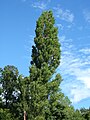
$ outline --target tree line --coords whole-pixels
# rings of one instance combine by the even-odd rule
[[[34,43],[35,43],[32,47],[32,53],[31,58],[32,56],[31,66],[29,70],[30,75],[25,77],[22,75],[20,75],[18,70],[15,66],[11,65],[8,65],[3,68],[0,68],[0,120],[29,120],[90,120],[90,108],[88,109],[83,108],[79,110],[75,110],[67,96],[64,95],[61,90],[60,85],[62,81],[62,76],[58,73],[56,73],[56,70],[60,63],[61,54],[60,45],[58,37],[58,28],[54,26],[55,22],[52,11],[44,11],[39,18],[36,23],[36,29],[35,31],[36,35],[34,39]],[[26,117],[26,118],[23,117],[27,116]]]

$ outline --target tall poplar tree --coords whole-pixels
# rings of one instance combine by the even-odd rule
[[[59,65],[60,63],[60,57],[61,53],[59,40],[58,37],[58,31],[57,27],[54,26],[55,22],[52,11],[46,11],[42,13],[38,20],[36,24],[36,29],[35,31],[36,35],[34,39],[35,46],[32,46],[32,58],[30,72],[30,116],[31,114],[30,119],[34,120],[53,120],[60,119],[61,113],[62,115],[61,110],[64,106],[68,106],[70,103],[68,99],[64,97],[64,96],[63,92],[62,94],[60,88],[60,84],[62,80],[60,74],[58,74],[54,75],[55,71]],[[61,104],[63,107],[61,108]],[[55,76],[55,78],[53,77]]]

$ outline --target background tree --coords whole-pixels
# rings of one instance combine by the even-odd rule
[[[20,111],[22,110],[22,106],[20,106],[20,92],[21,94],[20,90],[19,86],[20,86],[19,76],[18,69],[14,66],[13,66],[8,65],[3,68],[5,69],[1,69],[0,74],[0,81],[1,79],[0,83],[0,87],[1,91],[0,95],[1,103],[1,107],[4,111],[2,113],[2,110],[0,111],[2,115],[3,114],[6,113],[7,115],[10,111],[10,114],[12,114],[12,116],[16,118],[16,120],[19,118],[20,118],[20,120],[22,115]]]
[[[0,120],[14,120],[14,117],[12,115],[9,110],[0,108]]]
[[[90,120],[90,106],[88,109],[82,108],[80,110],[81,114],[85,119],[86,120]]]
[[[3,102],[3,107],[6,108],[11,108],[17,100],[18,96],[17,84],[18,80],[17,82],[18,75],[18,71],[17,68],[13,67],[15,66],[8,66],[10,65],[6,66],[5,65],[4,69],[2,69],[0,73],[1,73],[0,77],[1,81],[0,83],[1,89],[1,96],[0,96]]]
[[[1,113],[3,117],[4,115],[4,113],[9,114],[10,111],[10,116],[12,113],[12,115],[16,120],[21,119],[19,120],[23,120],[24,111],[29,111],[28,109],[28,105],[29,91],[28,87],[29,83],[28,85],[29,80],[28,77],[24,77],[21,75],[19,75],[18,70],[15,66],[12,66],[8,65],[3,68],[5,69],[0,69],[0,104],[2,109],[1,108],[0,115]],[[3,109],[3,111],[1,110]]]

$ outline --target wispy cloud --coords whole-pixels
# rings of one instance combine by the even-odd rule
[[[67,28],[70,29],[71,29],[72,25],[68,25]]]
[[[63,87],[62,87],[73,103],[75,103],[81,101],[83,99],[90,97],[90,49],[88,48],[76,48],[73,44],[73,40],[71,39],[66,39],[65,35],[64,37],[63,35],[61,38],[60,36],[60,41],[62,46],[61,50],[62,48],[61,64],[59,70],[60,70],[62,75],[65,80],[63,82]]]
[[[80,50],[80,52],[86,54],[90,54],[90,48],[84,48]]]
[[[61,18],[59,19],[64,20],[68,22],[72,23],[74,19],[74,14],[70,12],[72,11],[68,10],[64,10],[60,7],[56,7],[54,8],[56,16],[56,17]]]
[[[37,8],[43,10],[47,9],[48,2],[49,4],[51,0],[44,1],[42,0],[43,1],[34,2],[32,5],[32,7]]]
[[[46,4],[42,2],[43,3],[39,2],[35,2],[37,3],[33,3],[32,6],[32,7],[41,9],[42,10],[46,9]]]
[[[87,10],[87,9],[83,11],[83,14],[86,21],[90,23],[90,10]]]
[[[63,30],[64,26],[61,24],[56,24],[56,25],[59,29]]]
[[[78,85],[74,88],[72,88],[71,93],[71,97],[72,95],[71,101],[74,103],[76,103],[82,100],[83,99],[90,97],[89,92],[90,94],[90,89],[87,89],[84,85],[80,86]]]

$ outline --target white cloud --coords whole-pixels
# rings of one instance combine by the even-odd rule
[[[50,0],[46,0],[48,1],[41,0],[43,1],[34,2],[32,5],[32,7],[37,8],[43,10],[47,9],[48,4],[52,1]]]
[[[75,63],[77,64],[72,64],[74,65],[70,67],[72,67],[76,70],[72,70],[72,75],[75,76],[76,80],[78,80],[82,82],[87,89],[89,88],[90,90],[90,69],[88,68],[83,69],[85,68],[82,69],[80,67],[84,66],[83,65],[81,62],[79,67],[79,63]],[[89,65],[90,65],[90,64],[89,63]]]
[[[72,14],[70,10],[64,10],[59,7],[56,8],[54,8],[56,15],[56,17],[61,18],[59,19],[64,20],[68,22],[72,23],[74,19],[74,17],[73,12]]]
[[[90,23],[90,11],[88,10],[84,10],[83,13],[85,20]]]
[[[62,24],[58,24],[56,25],[59,29],[63,30],[64,26]]]
[[[69,97],[73,103],[75,103],[81,101],[83,99],[90,97],[90,50],[89,48],[76,48],[73,44],[73,40],[71,39],[66,39],[65,35],[64,37],[63,35],[61,38],[60,36],[61,47],[62,45],[61,50],[62,50],[61,63],[60,68],[57,70],[60,70],[61,73],[63,78],[64,78],[62,89],[64,90]],[[89,54],[86,53],[88,53],[89,51]]]
[[[42,10],[46,9],[46,4],[42,2],[38,2],[40,1],[34,3],[33,2],[32,7],[41,9]]]
[[[76,103],[82,100],[83,99],[90,97],[90,96],[89,92],[90,94],[90,89],[85,88],[87,87],[81,86],[77,86],[71,90],[71,94],[72,98],[71,99],[72,103]]]
[[[90,48],[84,48],[86,49],[82,49],[79,51],[85,54],[90,54]]]
[[[68,29],[72,29],[70,28],[73,26],[69,25],[67,27]]]

